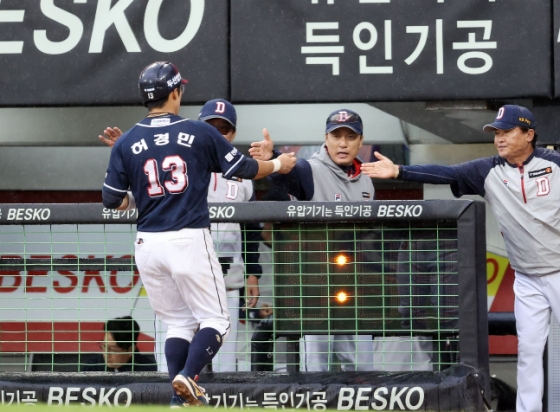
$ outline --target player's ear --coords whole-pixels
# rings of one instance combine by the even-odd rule
[[[166,99],[166,104],[171,102],[175,100],[175,90],[174,90],[169,94],[168,94],[166,98],[167,100]]]
[[[364,137],[363,133],[361,136],[360,134],[360,142],[359,147],[361,148],[363,145]]]

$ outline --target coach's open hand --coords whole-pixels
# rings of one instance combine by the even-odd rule
[[[104,137],[103,135],[99,135],[98,137],[101,141],[107,145],[112,148],[113,146],[117,140],[123,133],[119,128],[115,126],[114,128],[108,127],[104,130]]]
[[[259,142],[255,142],[251,143],[251,148],[249,149],[249,153],[254,159],[261,160],[269,160],[273,157],[273,152],[274,144],[270,137],[268,130],[264,128],[262,133],[263,133],[264,140]]]
[[[362,172],[372,178],[377,178],[384,179],[395,178],[398,176],[399,170],[398,166],[393,163],[390,159],[380,154],[379,152],[375,151],[374,154],[378,161],[371,163],[362,163],[361,168]]]

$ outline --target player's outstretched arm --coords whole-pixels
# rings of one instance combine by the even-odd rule
[[[263,132],[264,141],[256,142],[251,143],[251,148],[249,149],[249,153],[254,159],[261,160],[269,160],[272,158],[273,154],[274,143],[271,139],[268,130],[264,127]]]
[[[281,164],[280,169],[275,172],[282,174],[286,174],[290,172],[294,167],[297,159],[294,152],[289,152],[291,153],[285,153],[281,154],[278,158],[273,160],[280,160]]]
[[[259,179],[269,175],[276,172],[282,174],[287,174],[292,170],[296,163],[296,159],[294,151],[289,153],[284,153],[277,158],[273,160],[266,161],[256,160],[258,163],[258,171],[256,176],[251,179],[255,180]]]
[[[397,177],[399,173],[399,167],[393,163],[390,159],[382,155],[377,151],[373,153],[378,160],[379,161],[371,163],[363,163],[361,166],[362,173],[363,173],[373,178],[388,179]]]
[[[104,130],[104,135],[99,135],[98,138],[104,143],[108,146],[112,148],[115,143],[118,139],[123,133],[116,125],[114,128],[108,127]]]

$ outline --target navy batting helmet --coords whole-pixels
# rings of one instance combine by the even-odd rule
[[[172,91],[181,85],[187,83],[187,80],[183,79],[175,65],[166,61],[159,61],[151,64],[144,68],[139,77],[138,85],[142,101],[145,107],[150,101],[154,101],[162,99],[169,95]]]

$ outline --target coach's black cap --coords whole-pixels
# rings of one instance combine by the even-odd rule
[[[361,117],[355,112],[347,109],[342,109],[331,113],[327,119],[326,124],[326,133],[329,133],[336,129],[346,127],[352,129],[356,134],[363,135],[363,125]]]
[[[175,65],[167,61],[157,61],[144,68],[139,77],[138,85],[142,101],[142,103],[146,106],[148,102],[159,100],[166,97],[175,89],[179,87],[183,84],[187,83],[187,80],[183,79]]]
[[[520,127],[524,127],[528,129],[536,129],[536,122],[533,115],[526,107],[515,105],[504,105],[499,110],[493,123],[488,124],[483,127],[483,132],[493,132],[497,129],[504,130],[509,130],[519,126]]]
[[[231,124],[235,129],[237,119],[235,107],[228,101],[224,99],[214,99],[206,102],[202,108],[200,113],[198,119],[202,121],[206,121],[215,118],[220,118],[225,120]]]

